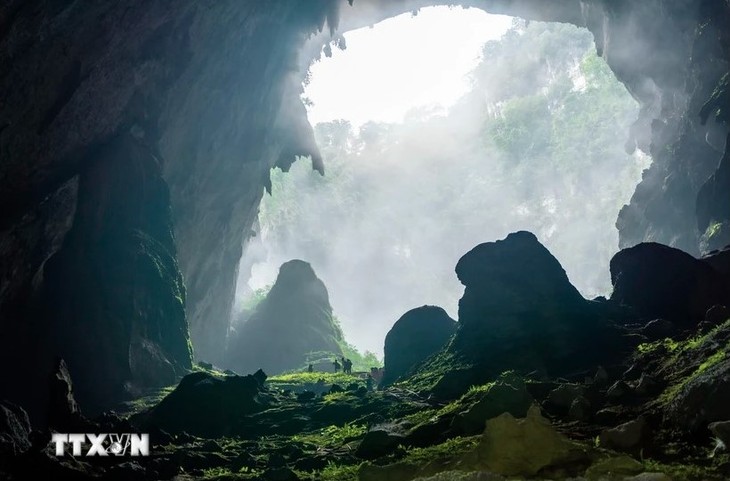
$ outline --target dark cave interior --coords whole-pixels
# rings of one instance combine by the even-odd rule
[[[598,52],[640,106],[639,116],[627,134],[626,149],[646,152],[654,160],[616,221],[622,251],[611,260],[612,299],[586,301],[570,283],[557,260],[530,233],[518,232],[465,253],[455,270],[466,291],[459,304],[458,328],[431,310],[405,314],[393,329],[391,363],[404,365],[388,372],[388,339],[385,352],[388,389],[372,392],[370,381],[332,378],[325,389],[311,380],[224,375],[212,366],[222,365],[242,250],[250,238],[273,166],[287,170],[298,156],[311,157],[314,170],[326,170],[300,97],[307,66],[340,34],[419,8],[449,3],[430,0],[270,0],[76,2],[4,0],[0,3],[0,298],[0,408],[0,455],[0,476],[23,480],[34,470],[57,479],[170,479],[183,473],[191,479],[491,479],[472,472],[557,479],[618,473],[665,472],[666,476],[641,479],[728,479],[730,464],[726,454],[707,459],[709,428],[722,445],[730,416],[729,360],[730,244],[730,5],[727,0],[465,0],[458,4],[535,21],[570,23],[590,30]],[[69,432],[129,431],[143,426],[166,451],[137,466],[61,462],[46,453],[48,427]],[[546,422],[530,405],[538,400],[559,432],[547,434],[557,455],[540,465],[541,454],[519,446],[530,458],[506,463],[510,455],[493,447],[514,428],[529,440]],[[79,413],[90,416],[164,388],[167,397],[129,418],[110,415],[91,421]],[[651,443],[627,442],[626,431],[654,432]],[[434,335],[422,337],[409,333],[408,317],[422,316],[421,330]],[[594,440],[620,455],[585,453]],[[326,291],[318,291],[314,311],[329,308]],[[456,469],[461,477],[429,477]],[[326,441],[311,434],[333,428]],[[283,313],[302,309],[282,304]],[[311,446],[327,447],[310,456]],[[406,349],[408,360],[395,359]]]

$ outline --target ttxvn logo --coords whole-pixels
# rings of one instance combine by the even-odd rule
[[[82,444],[88,446],[84,456],[123,456],[127,455],[134,456],[149,456],[149,434],[144,434],[124,433],[120,434],[110,433],[92,434],[88,433],[84,434],[78,433],[67,434],[63,433],[53,433],[51,442],[55,443],[55,452],[56,456],[63,456],[66,451],[66,445],[71,444],[71,451],[73,456],[82,456]]]

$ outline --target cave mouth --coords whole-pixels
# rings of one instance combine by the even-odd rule
[[[440,305],[455,319],[463,288],[453,272],[458,259],[477,244],[505,237],[510,232],[529,229],[556,256],[579,291],[587,298],[610,294],[609,261],[619,249],[615,222],[622,205],[627,204],[651,159],[638,150],[630,154],[623,148],[640,108],[597,53],[589,30],[565,24],[532,22],[459,7],[429,7],[343,34],[322,48],[322,59],[311,64],[301,95],[328,173],[323,177],[299,160],[287,173],[273,169],[271,195],[265,195],[260,208],[257,236],[246,245],[239,270],[233,328],[274,281],[280,265],[293,258],[308,261],[329,289],[332,306],[348,340],[361,349],[382,355],[383,339],[395,320],[408,309],[425,304]],[[438,36],[432,34],[438,23],[442,30]]]

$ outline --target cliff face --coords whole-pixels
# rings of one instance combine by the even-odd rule
[[[161,317],[138,315],[121,331],[142,325],[137,344],[96,324],[112,323],[106,316],[68,310],[67,318],[81,319],[77,334],[99,331],[98,349],[107,342],[123,353],[126,372],[119,377],[146,385],[160,384],[167,374],[142,380],[132,367],[142,356],[133,345],[165,345],[160,355],[173,366],[188,366],[189,350],[166,345],[167,333],[153,333],[149,326],[189,326],[196,357],[216,362],[225,339],[240,255],[273,164],[287,167],[296,155],[312,155],[315,168],[323,169],[298,94],[303,73],[299,68],[318,48],[340,21],[340,32],[423,6],[445,3],[432,0],[356,0],[351,7],[345,0],[216,1],[168,0],[113,2],[73,2],[4,0],[0,5],[0,204],[0,364],[9,375],[0,395],[23,400],[18,388],[38,367],[26,362],[39,345],[34,329],[49,313],[47,261],[59,252],[81,251],[68,236],[91,225],[119,224],[149,234],[148,211],[167,212],[174,231],[151,236],[163,245],[171,280],[182,274],[186,288],[185,317],[165,311]],[[565,21],[588,27],[611,68],[643,107],[627,146],[652,153],[654,164],[617,220],[623,246],[654,239],[697,254],[701,232],[727,221],[722,210],[714,209],[727,196],[721,171],[707,190],[699,222],[695,214],[697,193],[717,168],[725,147],[726,127],[714,121],[714,109],[703,126],[698,113],[728,68],[727,0],[652,0],[639,2],[604,0],[467,0],[463,4],[536,20]],[[120,209],[98,209],[92,222],[80,199],[113,198],[112,169],[90,179],[88,174],[101,159],[92,153],[118,138],[127,138],[129,152],[142,145],[159,166],[159,179],[169,191],[169,198],[156,196],[157,202],[138,204],[142,212],[120,219]],[[126,173],[128,185],[149,185],[150,169],[130,168]],[[116,292],[126,281],[113,275],[97,275],[98,288]],[[82,269],[92,269],[100,258],[79,252],[74,261]],[[72,286],[76,281],[70,271],[59,270],[53,282]],[[120,309],[151,311],[159,308],[125,304]],[[142,283],[140,288],[150,295],[160,285]],[[132,267],[129,276],[136,278],[144,267]],[[325,30],[308,43],[307,37]]]

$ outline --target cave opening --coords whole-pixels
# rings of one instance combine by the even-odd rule
[[[311,64],[303,83],[302,97],[327,172],[322,176],[301,159],[287,172],[271,170],[271,192],[262,199],[255,236],[247,241],[240,265],[232,320],[233,336],[274,283],[281,264],[294,258],[308,261],[329,290],[331,305],[349,343],[382,357],[383,339],[395,320],[409,309],[426,304],[442,306],[455,320],[463,287],[453,273],[458,259],[475,246],[519,230],[530,230],[559,259],[570,279],[586,299],[610,294],[609,261],[619,249],[616,219],[622,206],[627,204],[651,158],[638,149],[625,147],[640,107],[597,53],[591,32],[573,25],[535,22],[491,14],[475,8],[429,7],[341,34],[321,48],[321,59]]]

